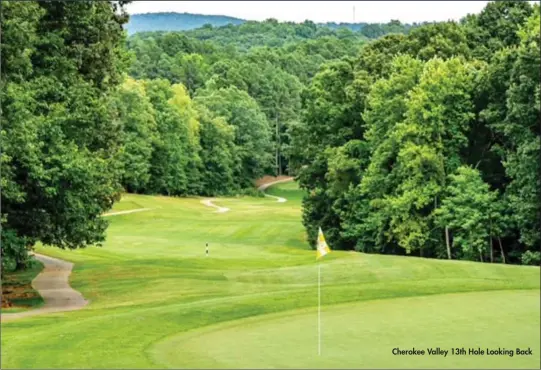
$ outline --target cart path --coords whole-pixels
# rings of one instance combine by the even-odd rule
[[[281,183],[293,181],[294,180],[293,176],[288,178],[275,181],[259,186],[258,190],[263,191],[263,192],[269,187],[276,184]],[[271,197],[272,198],[277,199],[277,202],[282,203],[287,201],[288,200],[284,198],[271,195],[265,193],[264,195],[267,197]]]
[[[32,287],[37,290],[44,300],[44,305],[39,308],[22,312],[12,313],[3,313],[1,316],[1,322],[7,322],[22,318],[50,313],[78,310],[86,306],[90,302],[85,300],[81,293],[71,288],[68,280],[73,268],[72,263],[55,258],[38,254],[34,254],[35,258],[44,264],[44,268],[32,282]]]
[[[69,278],[74,264],[60,259],[34,253],[34,257],[44,264],[44,268],[32,282],[32,286],[43,298],[45,304],[39,308],[21,312],[11,313],[2,313],[0,316],[1,322],[7,322],[26,317],[41,315],[49,313],[71,311],[81,309],[87,305],[89,301],[84,299],[81,293],[73,289],[69,284]],[[106,213],[101,216],[113,216],[145,211],[150,210],[150,208],[140,208],[129,210]]]
[[[208,207],[212,207],[217,209],[214,213],[225,213],[231,210],[228,208],[219,206],[213,203],[213,199],[207,199],[201,200],[201,203]],[[264,184],[258,187],[258,190],[263,191],[269,187],[275,184],[293,181],[295,179],[292,177],[288,177],[288,178],[275,181]],[[266,194],[263,194],[267,197],[273,198],[277,200],[277,202],[282,203],[287,201],[287,199],[280,197]]]
[[[119,215],[128,214],[138,212],[147,211],[151,209],[149,208],[137,208],[139,209],[135,209],[122,211],[113,212],[102,214],[102,217]]]
[[[212,199],[205,199],[200,202],[206,206],[215,208],[218,210],[214,212],[216,213],[224,213],[230,211],[230,209],[228,208],[222,207],[215,205],[212,201]]]

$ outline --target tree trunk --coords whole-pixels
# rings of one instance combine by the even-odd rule
[[[452,259],[451,252],[450,240],[449,235],[449,230],[447,226],[445,228],[446,245],[447,249],[448,259]]]
[[[483,259],[483,254],[481,249],[479,249],[480,257],[480,261],[483,262],[484,262]]]
[[[494,261],[493,250],[492,233],[492,221],[490,217],[490,223],[489,236],[489,240],[490,258],[490,262],[493,263]]]
[[[502,260],[505,265],[506,261],[505,256],[502,244],[501,239],[502,238],[498,237],[498,240],[500,248],[502,259]]]
[[[17,260],[15,270],[17,271],[21,271],[25,269],[27,265],[26,262],[27,261],[21,261]]]
[[[276,110],[275,111],[275,118],[276,138],[276,175],[277,177],[281,175],[280,153],[280,132],[279,127],[278,114]]]
[[[489,241],[490,255],[490,262],[493,263],[494,261],[493,245],[492,241],[492,237],[489,237]]]

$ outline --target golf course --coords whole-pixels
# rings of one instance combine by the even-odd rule
[[[76,311],[47,313],[2,323],[2,368],[460,368],[536,368],[540,361],[540,271],[538,267],[441,260],[335,251],[316,262],[316,252],[308,247],[301,221],[301,192],[295,182],[286,182],[268,187],[267,194],[288,200],[280,202],[271,197],[243,197],[210,199],[212,204],[230,210],[222,212],[201,202],[206,198],[182,198],[126,194],[111,210],[107,239],[103,246],[74,250],[37,247],[36,253],[74,263],[69,284],[89,302]],[[532,349],[534,355],[451,355],[451,348]],[[394,347],[403,350],[437,348],[450,350],[448,355],[393,355]],[[318,356],[318,262],[321,266],[321,352]],[[209,246],[209,256],[205,256],[206,242]]]

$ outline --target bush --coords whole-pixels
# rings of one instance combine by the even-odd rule
[[[1,265],[2,273],[26,267],[28,257],[27,240],[23,237],[19,237],[14,230],[2,228],[1,233],[1,252],[2,258]]]
[[[541,252],[537,251],[533,252],[531,251],[527,251],[523,253],[521,257],[521,261],[523,265],[539,265],[541,261]]]

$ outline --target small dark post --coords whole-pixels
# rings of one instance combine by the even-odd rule
[[[208,242],[207,244],[206,242],[206,256],[210,255],[209,254]]]

